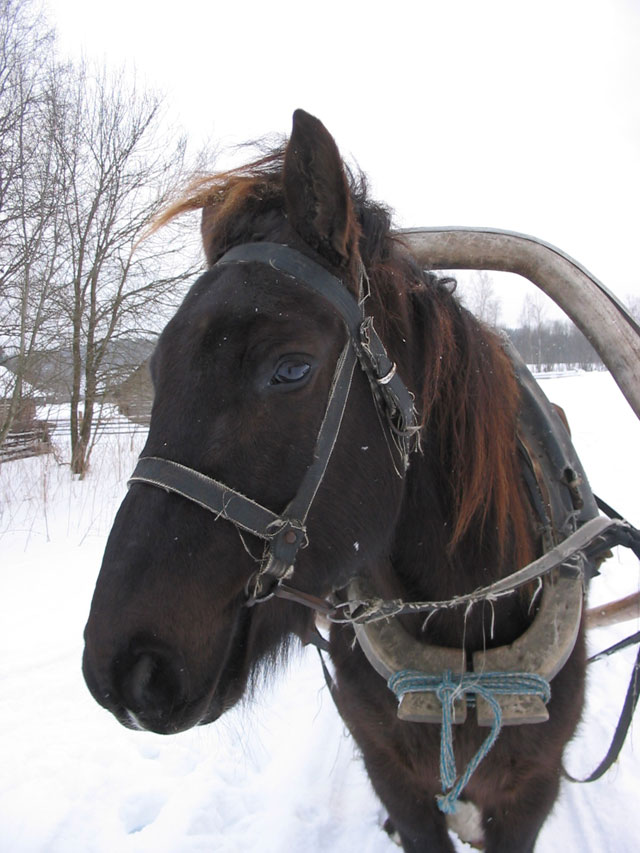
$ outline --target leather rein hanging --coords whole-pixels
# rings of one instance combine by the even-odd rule
[[[265,541],[265,549],[260,569],[251,577],[247,585],[247,606],[263,601],[275,594],[313,606],[310,602],[325,603],[290,588],[283,588],[283,581],[292,576],[298,551],[308,543],[307,518],[325,473],[337,439],[349,396],[356,362],[368,378],[377,408],[384,415],[392,440],[400,455],[402,476],[408,468],[410,453],[418,446],[419,430],[413,396],[403,383],[373,325],[373,319],[364,312],[362,286],[360,281],[358,299],[354,298],[342,280],[302,253],[283,244],[260,242],[237,245],[223,255],[214,266],[222,267],[233,264],[260,263],[296,280],[302,286],[327,300],[342,319],[348,333],[347,342],[338,359],[330,389],[326,410],[316,440],[313,459],[294,497],[282,513],[278,514],[232,488],[197,471],[170,460],[157,457],[141,457],[128,482],[149,484],[183,496],[247,532]]]

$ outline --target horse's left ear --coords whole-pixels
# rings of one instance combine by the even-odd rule
[[[334,264],[342,266],[349,260],[358,232],[349,186],[340,154],[333,138],[319,120],[299,108],[294,114],[292,132],[285,153],[283,181],[287,213],[291,224],[304,240]]]

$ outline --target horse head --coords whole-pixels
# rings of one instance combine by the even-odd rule
[[[202,234],[208,269],[192,286],[179,309],[160,336],[151,364],[155,395],[148,438],[140,457],[166,461],[222,484],[280,518],[295,497],[318,452],[318,438],[336,382],[336,367],[349,344],[350,329],[333,302],[298,279],[296,272],[244,256],[237,260],[228,252],[248,244],[286,246],[343,288],[349,305],[361,306],[368,292],[360,253],[361,225],[355,213],[348,177],[333,139],[318,120],[298,110],[287,147],[258,170],[228,173],[201,193],[196,204],[203,207]],[[226,517],[224,489],[217,514],[179,493],[133,478],[110,532],[85,632],[84,675],[94,698],[126,725],[166,733],[213,721],[242,697],[255,666],[286,647],[290,636],[306,637],[313,616],[301,606],[274,597],[248,608],[246,589],[263,564],[265,541]],[[301,591],[323,597],[344,586],[363,564],[382,560],[388,551],[403,492],[402,468],[380,414],[366,370],[354,370],[340,427],[304,522],[304,540],[295,557],[295,585]],[[408,355],[396,345],[388,355],[406,375]]]

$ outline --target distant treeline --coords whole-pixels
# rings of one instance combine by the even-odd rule
[[[587,370],[602,367],[601,358],[583,334],[575,326],[559,320],[540,324],[533,327],[505,328],[506,332],[526,363],[542,369],[556,365],[563,365]]]

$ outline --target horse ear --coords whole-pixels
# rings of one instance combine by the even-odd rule
[[[349,186],[340,154],[333,138],[319,120],[299,108],[293,115],[293,128],[285,153],[283,180],[286,208],[290,223],[305,241],[335,264],[342,265],[348,260],[358,232]]]

